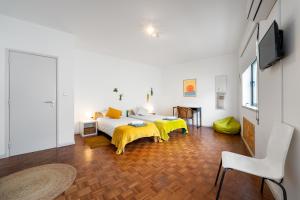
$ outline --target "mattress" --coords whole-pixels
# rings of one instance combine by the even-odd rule
[[[114,132],[115,128],[119,126],[127,125],[132,122],[137,120],[134,120],[136,119],[126,117],[122,117],[119,119],[113,119],[106,117],[102,117],[97,119],[98,130],[103,132],[112,137]]]
[[[131,118],[137,119],[150,122],[154,122],[158,120],[164,120],[162,119],[166,117],[167,116],[157,115],[129,115],[130,119]]]

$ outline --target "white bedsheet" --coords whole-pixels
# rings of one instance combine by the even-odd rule
[[[99,130],[107,134],[112,137],[114,132],[114,129],[119,126],[126,125],[127,125],[132,122],[136,121],[137,120],[132,118],[126,117],[122,117],[119,119],[113,119],[106,117],[102,117],[104,118],[98,118],[97,120],[98,130]]]
[[[145,121],[152,122],[159,120],[161,120],[167,116],[158,115],[154,115],[150,114],[152,115],[142,115],[144,116],[140,115],[129,115],[130,119],[131,118],[137,119]]]

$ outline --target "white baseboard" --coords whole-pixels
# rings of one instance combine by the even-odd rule
[[[66,143],[59,144],[58,143],[57,148],[62,147],[73,145],[75,144],[75,140],[74,142]],[[0,159],[8,158],[9,156],[6,154],[2,154],[1,156],[0,154]],[[45,150],[47,150],[46,148]]]
[[[7,158],[9,156],[5,154],[1,154],[3,155],[0,155],[0,159]]]
[[[60,148],[58,147],[63,147],[73,145],[76,143],[74,142],[69,142],[71,143],[66,143],[58,144],[57,147]]]

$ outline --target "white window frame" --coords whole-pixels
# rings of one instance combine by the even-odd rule
[[[258,63],[257,57],[247,68],[242,75],[242,106],[250,109],[257,110],[258,110],[258,65],[257,61]],[[247,83],[244,83],[244,78],[245,78],[247,74],[244,74],[245,73],[250,73],[248,76],[249,82]],[[256,80],[252,79],[254,78],[254,67],[256,63]],[[254,93],[256,93],[256,102],[254,102]],[[247,92],[248,94],[245,93],[245,87],[247,87],[248,87],[249,84],[249,88],[247,88]],[[254,84],[256,84],[256,91],[254,91],[255,87],[254,88]],[[246,96],[244,95],[248,95],[248,97],[244,97]],[[246,86],[244,85],[245,84],[246,84]],[[246,98],[247,100],[244,99]]]

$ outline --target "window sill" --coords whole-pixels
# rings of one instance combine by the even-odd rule
[[[246,105],[242,105],[243,108],[253,111],[256,111],[254,112],[258,111],[258,108],[253,106]]]

